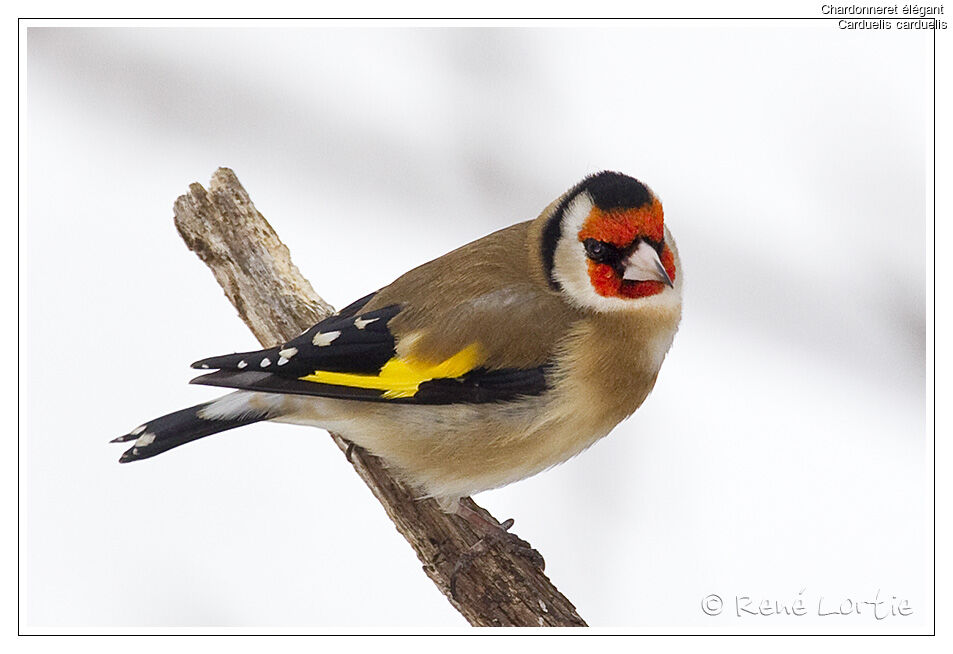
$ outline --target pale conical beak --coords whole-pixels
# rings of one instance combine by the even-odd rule
[[[657,281],[674,288],[673,282],[663,266],[655,249],[643,240],[623,263],[624,267],[623,279],[633,281]]]

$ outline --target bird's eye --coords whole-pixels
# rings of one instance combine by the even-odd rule
[[[601,263],[606,261],[610,258],[615,249],[607,243],[591,238],[587,238],[583,243],[585,249],[588,257],[594,261]]]

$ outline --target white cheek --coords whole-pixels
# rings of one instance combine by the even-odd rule
[[[604,297],[597,293],[592,285],[588,270],[588,264],[582,244],[577,239],[570,237],[561,239],[554,254],[554,276],[564,292],[572,302],[581,307],[591,308],[599,311],[616,310],[624,308],[626,301],[619,298]]]
[[[578,195],[567,207],[564,213],[561,226],[562,236],[554,252],[553,275],[571,301],[578,306],[603,311],[613,311],[631,308],[631,302],[620,298],[600,296],[592,286],[588,270],[588,260],[583,246],[577,236],[593,208],[593,201],[587,192]]]

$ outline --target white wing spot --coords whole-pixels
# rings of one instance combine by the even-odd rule
[[[201,368],[205,369],[209,369],[209,365],[207,364],[203,364],[202,363]]]
[[[277,361],[277,366],[282,366],[288,363],[288,359],[282,356]]]
[[[143,434],[139,437],[135,443],[135,447],[144,447],[149,445],[156,439],[156,434],[148,432]]]
[[[325,333],[319,332],[315,334],[312,341],[315,346],[322,347],[329,345],[341,335],[341,331],[332,331]]]
[[[373,323],[379,319],[379,316],[371,319],[365,320],[358,317],[354,321],[354,325],[357,329],[362,330],[369,324]]]
[[[279,351],[279,356],[289,360],[298,353],[298,349],[294,347]]]
[[[248,366],[247,362],[243,360],[242,360],[238,362],[237,366],[240,370]]]
[[[133,436],[137,436],[146,430],[146,425],[140,425],[140,426],[136,428],[129,433]]]
[[[270,359],[266,357],[260,363],[261,368],[268,367],[271,363]]]

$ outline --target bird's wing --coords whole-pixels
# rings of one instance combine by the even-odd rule
[[[486,359],[484,345],[477,340],[442,361],[427,363],[399,356],[397,352],[398,338],[388,325],[401,313],[400,305],[390,305],[373,311],[345,310],[320,322],[296,338],[280,346],[256,351],[208,358],[194,363],[193,368],[218,370],[194,379],[193,383],[266,392],[300,394],[349,399],[429,404],[476,403],[505,400],[524,395],[535,395],[546,389],[546,361],[534,366],[488,370],[483,364]]]
[[[192,364],[196,368],[220,370],[194,379],[193,383],[260,391],[365,400],[435,404],[491,402],[544,392],[560,338],[567,331],[576,314],[531,271],[533,263],[524,254],[528,223],[522,223],[474,242],[415,269],[374,294],[369,295],[280,346],[263,350],[209,358]]]

